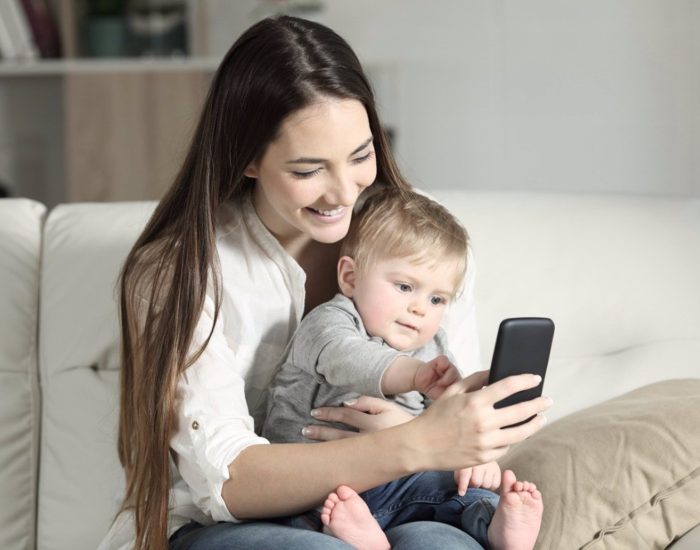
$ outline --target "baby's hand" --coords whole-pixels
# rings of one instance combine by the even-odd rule
[[[494,490],[500,486],[501,480],[501,471],[497,462],[489,462],[484,464],[455,471],[455,481],[457,485],[458,494],[461,496],[465,495],[468,487],[479,487]]]
[[[437,399],[445,390],[449,386],[462,378],[455,366],[450,363],[449,359],[445,356],[441,355],[429,362],[422,364],[416,371],[414,378],[414,389],[422,393],[432,399]]]

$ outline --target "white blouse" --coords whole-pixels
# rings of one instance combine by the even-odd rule
[[[228,467],[242,450],[251,445],[270,443],[256,434],[265,411],[266,389],[304,312],[305,296],[305,273],[261,222],[254,209],[251,198],[248,194],[239,204],[227,203],[220,211],[217,233],[217,246],[222,278],[222,302],[218,320],[208,345],[196,362],[183,373],[177,387],[177,428],[171,440],[171,455],[174,461],[169,535],[192,519],[204,525],[219,521],[238,521],[229,511],[222,497],[222,486],[229,477]],[[480,366],[474,299],[474,268],[470,249],[464,290],[448,309],[443,323],[451,350],[463,375],[479,370]],[[130,518],[120,516],[100,548],[128,547],[134,540]],[[213,320],[214,300],[212,293],[208,293],[202,314],[195,331],[193,349],[199,349],[210,333]]]

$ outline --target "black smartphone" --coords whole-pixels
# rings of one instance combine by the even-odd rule
[[[536,387],[516,393],[496,403],[494,408],[501,408],[541,396],[555,328],[552,320],[548,318],[531,317],[527,318],[512,318],[503,320],[499,326],[489,376],[489,385],[506,377],[526,373],[538,374],[542,377],[541,383]],[[531,420],[534,416],[522,422],[504,427],[509,428],[523,424]]]

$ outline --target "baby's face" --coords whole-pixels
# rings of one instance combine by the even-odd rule
[[[352,298],[363,320],[367,332],[372,336],[380,337],[391,346],[400,351],[409,351],[423,346],[433,338],[439,327],[445,310],[455,292],[458,264],[456,260],[417,262],[418,258],[397,258],[377,261],[367,270],[357,274]]]

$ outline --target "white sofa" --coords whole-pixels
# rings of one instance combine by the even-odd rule
[[[115,282],[121,262],[154,206],[150,203],[72,204],[57,207],[47,215],[43,206],[25,199],[0,199],[0,547],[4,549],[78,550],[95,548],[110,523],[123,484],[115,450],[118,372]],[[554,398],[550,421],[633,389],[664,379],[700,377],[700,200],[623,196],[460,191],[431,191],[460,217],[472,235],[477,267],[477,292],[482,358],[488,367],[498,322],[505,317],[539,315],[551,316],[558,325],[544,392]],[[673,545],[674,550],[700,549],[700,527],[691,530]]]

